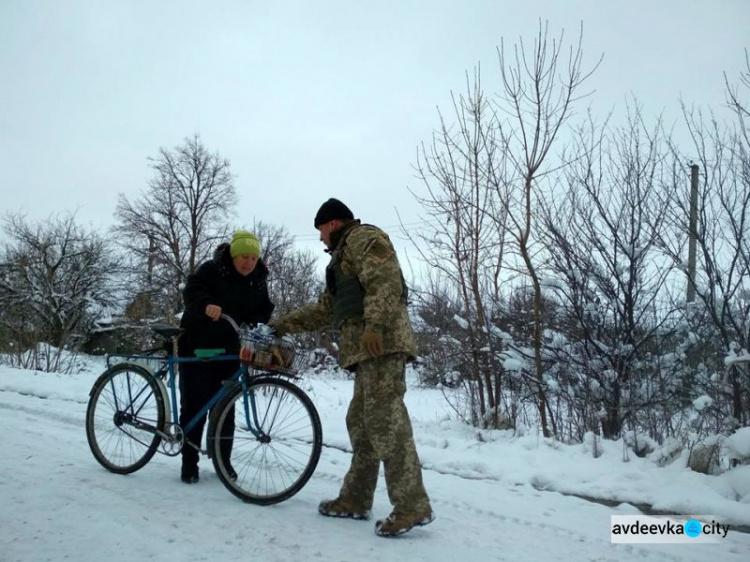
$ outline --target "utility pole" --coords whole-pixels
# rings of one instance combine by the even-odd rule
[[[686,299],[688,303],[694,302],[695,298],[696,260],[697,230],[697,215],[698,199],[699,177],[699,166],[695,164],[690,165],[691,173],[690,212],[689,223],[688,274],[687,295]]]

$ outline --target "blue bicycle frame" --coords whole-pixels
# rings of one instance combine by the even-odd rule
[[[248,392],[249,370],[247,365],[241,364],[235,373],[227,379],[219,390],[184,427],[179,426],[179,412],[177,402],[177,371],[174,366],[185,363],[222,361],[239,361],[239,355],[218,355],[205,358],[201,357],[177,357],[171,354],[164,358],[158,358],[164,362],[152,375],[156,378],[162,380],[166,379],[169,390],[169,396],[165,398],[169,401],[171,412],[171,423],[181,428],[185,435],[227,394],[229,388],[239,382],[243,388],[243,398],[245,403],[246,421],[248,430],[260,439],[265,433],[260,430],[262,426],[257,417],[257,410],[253,394]],[[129,411],[132,417],[136,419],[139,408],[135,408],[141,393],[146,392],[148,388],[144,388],[135,396],[131,396],[127,409],[122,409],[120,404],[115,403],[115,408],[119,411]],[[143,360],[145,355],[122,355],[118,354],[108,357],[107,362],[111,358],[116,358],[124,360]],[[171,436],[156,428],[149,428],[166,440],[170,440]],[[253,418],[252,423],[249,417],[251,410]],[[190,444],[198,448],[197,444]],[[133,425],[142,425],[138,423]]]

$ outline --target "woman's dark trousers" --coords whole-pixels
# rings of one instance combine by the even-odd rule
[[[223,381],[228,379],[239,369],[239,363],[235,361],[217,361],[215,362],[194,362],[181,364],[179,380],[181,410],[180,415],[180,424],[183,428],[200,411],[222,386]],[[182,474],[197,474],[199,452],[194,446],[200,447],[205,423],[207,417],[205,413],[196,425],[185,435],[186,441],[182,451]],[[234,430],[234,410],[233,408],[223,429],[220,449],[226,465],[230,466],[229,461],[231,455]]]

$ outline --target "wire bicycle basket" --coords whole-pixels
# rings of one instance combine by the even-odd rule
[[[240,348],[239,358],[242,363],[257,369],[296,376],[304,366],[306,354],[298,353],[294,342],[288,339],[275,337],[271,334],[264,334],[256,330],[252,330],[246,326],[242,326],[239,330]]]

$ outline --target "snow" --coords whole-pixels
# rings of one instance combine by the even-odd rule
[[[510,343],[514,341],[512,335],[507,332],[502,330],[494,325],[490,325],[490,331],[494,336],[498,338],[505,343]]]
[[[693,400],[693,407],[699,412],[709,406],[713,403],[713,399],[707,395],[703,395]]]
[[[454,320],[462,329],[467,330],[469,329],[469,322],[465,319],[461,317],[458,315],[454,315],[453,318]]]
[[[564,288],[564,284],[559,280],[552,277],[542,276],[539,281],[540,281],[540,285],[544,288],[555,289],[561,290]]]
[[[724,362],[727,367],[740,363],[750,362],[750,355],[747,351],[743,350],[738,354],[732,351],[725,357]]]
[[[733,453],[733,458],[750,458],[750,427],[745,427],[738,430],[724,441],[724,445]]]
[[[0,561],[74,560],[78,562],[244,560],[295,562],[306,560],[356,561],[447,561],[662,560],[703,561],[707,555],[721,561],[748,560],[750,534],[734,530],[717,545],[610,544],[610,515],[639,514],[637,505],[651,504],[655,509],[686,514],[711,514],[730,524],[750,526],[750,466],[741,466],[717,476],[702,475],[685,468],[685,456],[662,468],[651,458],[638,458],[622,444],[588,436],[584,444],[571,446],[540,437],[533,429],[522,432],[478,430],[456,421],[440,390],[418,387],[412,372],[406,398],[423,467],[425,483],[438,519],[432,524],[391,540],[375,536],[374,523],[326,518],[316,514],[319,500],[335,497],[350,460],[350,449],[344,418],[354,383],[330,372],[305,378],[299,383],[314,400],[322,418],[325,446],[316,473],[301,492],[281,504],[263,507],[242,503],[222,486],[208,460],[201,460],[202,480],[192,487],[179,482],[179,459],[158,454],[146,467],[128,477],[109,473],[93,459],[85,439],[84,421],[89,389],[103,365],[93,359],[87,371],[77,375],[41,373],[0,366],[0,431],[5,449],[0,457]],[[374,507],[375,518],[386,516],[390,508],[381,474]],[[745,428],[727,441],[744,454],[750,449],[750,429]],[[612,501],[612,507],[567,494]]]

